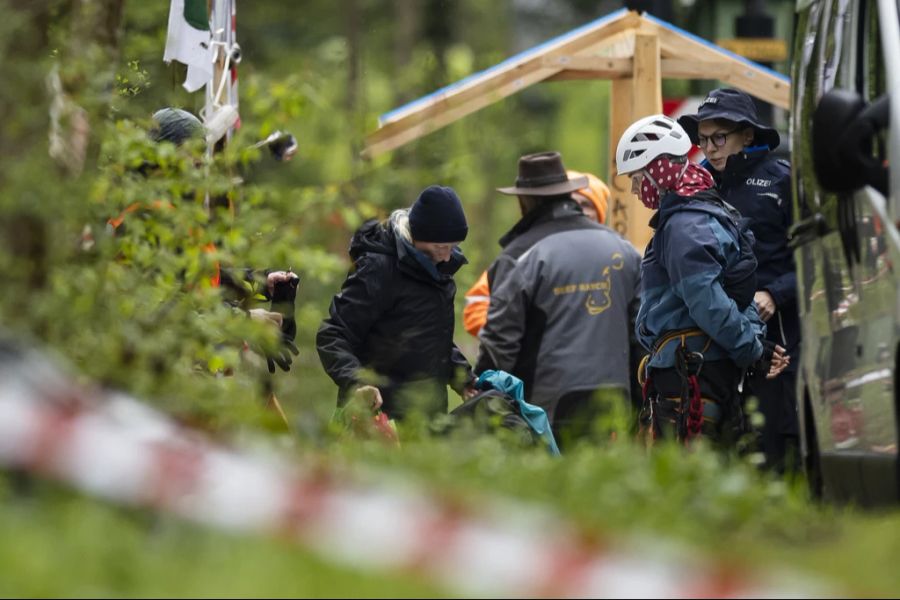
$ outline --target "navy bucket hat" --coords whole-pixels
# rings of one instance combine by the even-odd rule
[[[700,105],[696,115],[684,115],[676,119],[688,134],[694,144],[698,143],[698,126],[700,121],[715,119],[723,119],[739,124],[745,124],[754,129],[754,145],[767,145],[771,151],[780,144],[780,137],[777,131],[760,123],[755,104],[749,95],[739,90],[728,88],[719,88],[711,91]]]

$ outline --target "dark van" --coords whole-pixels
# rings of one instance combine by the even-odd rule
[[[796,258],[803,343],[798,393],[804,459],[812,491],[825,499],[869,505],[896,503],[900,498],[900,464],[898,460],[898,431],[900,427],[897,376],[900,371],[900,237],[897,226],[900,215],[900,82],[900,25],[897,0],[798,0],[792,83],[791,139],[794,174],[795,225],[791,235]]]

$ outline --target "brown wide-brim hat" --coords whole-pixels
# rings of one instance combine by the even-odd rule
[[[589,186],[588,178],[583,176],[572,179],[568,177],[559,152],[552,151],[532,154],[520,157],[518,164],[518,175],[514,187],[497,188],[498,192],[508,195],[525,196],[550,196],[566,194]]]

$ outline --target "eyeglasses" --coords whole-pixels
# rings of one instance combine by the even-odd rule
[[[716,147],[721,147],[725,145],[728,136],[736,132],[742,128],[738,127],[728,132],[722,132],[716,133],[711,136],[698,135],[698,145],[701,149],[705,149],[707,146],[710,139]]]

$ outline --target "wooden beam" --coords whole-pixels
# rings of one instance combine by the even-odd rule
[[[662,112],[660,43],[655,33],[639,32],[635,35],[635,41],[632,78],[612,80],[610,103],[610,164],[608,181],[610,188],[610,224],[642,253],[653,234],[648,224],[652,213],[631,192],[630,177],[617,175],[615,153],[618,142],[627,127],[640,118]]]
[[[661,81],[661,63],[659,39],[655,33],[637,32],[635,38],[635,46],[633,63],[634,93],[635,110],[638,114],[636,118],[660,112],[662,104]]]
[[[501,99],[511,95],[532,84],[543,80],[558,71],[555,69],[541,69],[515,80],[509,82],[505,85],[494,90],[492,94],[486,94],[474,97],[465,103],[447,108],[426,121],[416,122],[409,126],[402,128],[395,128],[390,135],[379,135],[383,130],[379,130],[367,137],[366,147],[361,154],[363,158],[370,159],[401,146],[447,125],[487,106]]]
[[[607,180],[610,190],[608,220],[610,226],[626,239],[630,239],[628,228],[631,221],[629,217],[634,198],[631,192],[630,177],[617,175],[615,156],[619,138],[633,121],[632,105],[633,101],[633,82],[632,78],[612,80],[610,95],[609,162],[609,168]]]
[[[620,58],[606,57],[594,55],[558,55],[560,56],[544,57],[543,62],[544,66],[551,67],[558,67],[571,70],[604,71],[625,75],[630,75],[632,68],[632,58]]]
[[[628,86],[637,85],[641,93],[629,92],[630,123],[641,116],[661,112],[660,78],[718,79],[775,105],[789,109],[790,83],[773,73],[654,19],[628,12],[607,21],[599,22],[573,36],[565,36],[518,59],[508,61],[479,76],[474,76],[390,115],[378,130],[368,136],[363,156],[370,158],[403,145],[541,81],[554,81],[580,79],[610,79],[614,82],[628,80]],[[624,84],[617,88],[620,96],[626,95]],[[612,146],[619,137],[613,130]]]
[[[661,61],[661,70],[663,79],[713,79],[727,74],[729,70],[728,66],[718,62],[677,59],[669,59],[663,58]]]
[[[635,38],[633,84],[631,108],[632,116],[628,125],[643,117],[662,112],[661,69],[660,44],[656,33],[637,31]],[[652,231],[648,224],[653,213],[642,204],[637,197],[630,193],[630,179],[628,185],[627,233],[626,238],[642,253],[652,236]],[[619,138],[615,137],[616,144]]]
[[[573,60],[566,69],[547,79],[547,81],[583,80],[600,79],[614,79],[632,76],[633,68],[633,59],[627,58],[575,57],[580,60]],[[730,75],[731,66],[721,62],[695,61],[661,58],[661,73],[663,79],[716,79]],[[587,58],[591,60],[582,60]]]
[[[706,44],[668,28],[642,18],[642,30],[654,30],[657,34],[664,53],[687,62],[704,63],[714,63],[723,65],[711,75],[697,74],[697,78],[718,79],[769,103],[786,109],[790,109],[790,83],[761,67],[755,66],[750,62],[736,57],[710,44]]]
[[[394,114],[375,132],[367,137],[367,147],[363,155],[370,158],[446,125],[462,117],[538,82],[548,78],[562,70],[559,66],[547,67],[543,61],[558,56],[571,56],[590,51],[599,46],[609,37],[635,27],[641,20],[635,12],[629,12],[612,20],[598,24],[595,28],[552,44],[540,52],[505,66],[482,77],[476,77],[463,85],[453,87],[422,104],[416,104],[401,113]]]
[[[551,82],[579,80],[613,80],[626,78],[630,78],[631,74],[630,67],[627,72],[613,71],[575,70],[567,70],[561,71],[545,80]]]
[[[491,91],[534,70],[544,67],[544,60],[548,57],[577,54],[603,42],[605,38],[635,26],[641,21],[637,13],[629,12],[618,18],[599,25],[593,30],[584,32],[579,36],[558,42],[544,49],[539,53],[508,65],[483,77],[476,77],[465,84],[437,95],[424,104],[411,106],[408,110],[391,115],[390,119],[382,124],[382,128],[395,124],[417,122],[428,118],[446,107],[469,101],[474,97]]]

